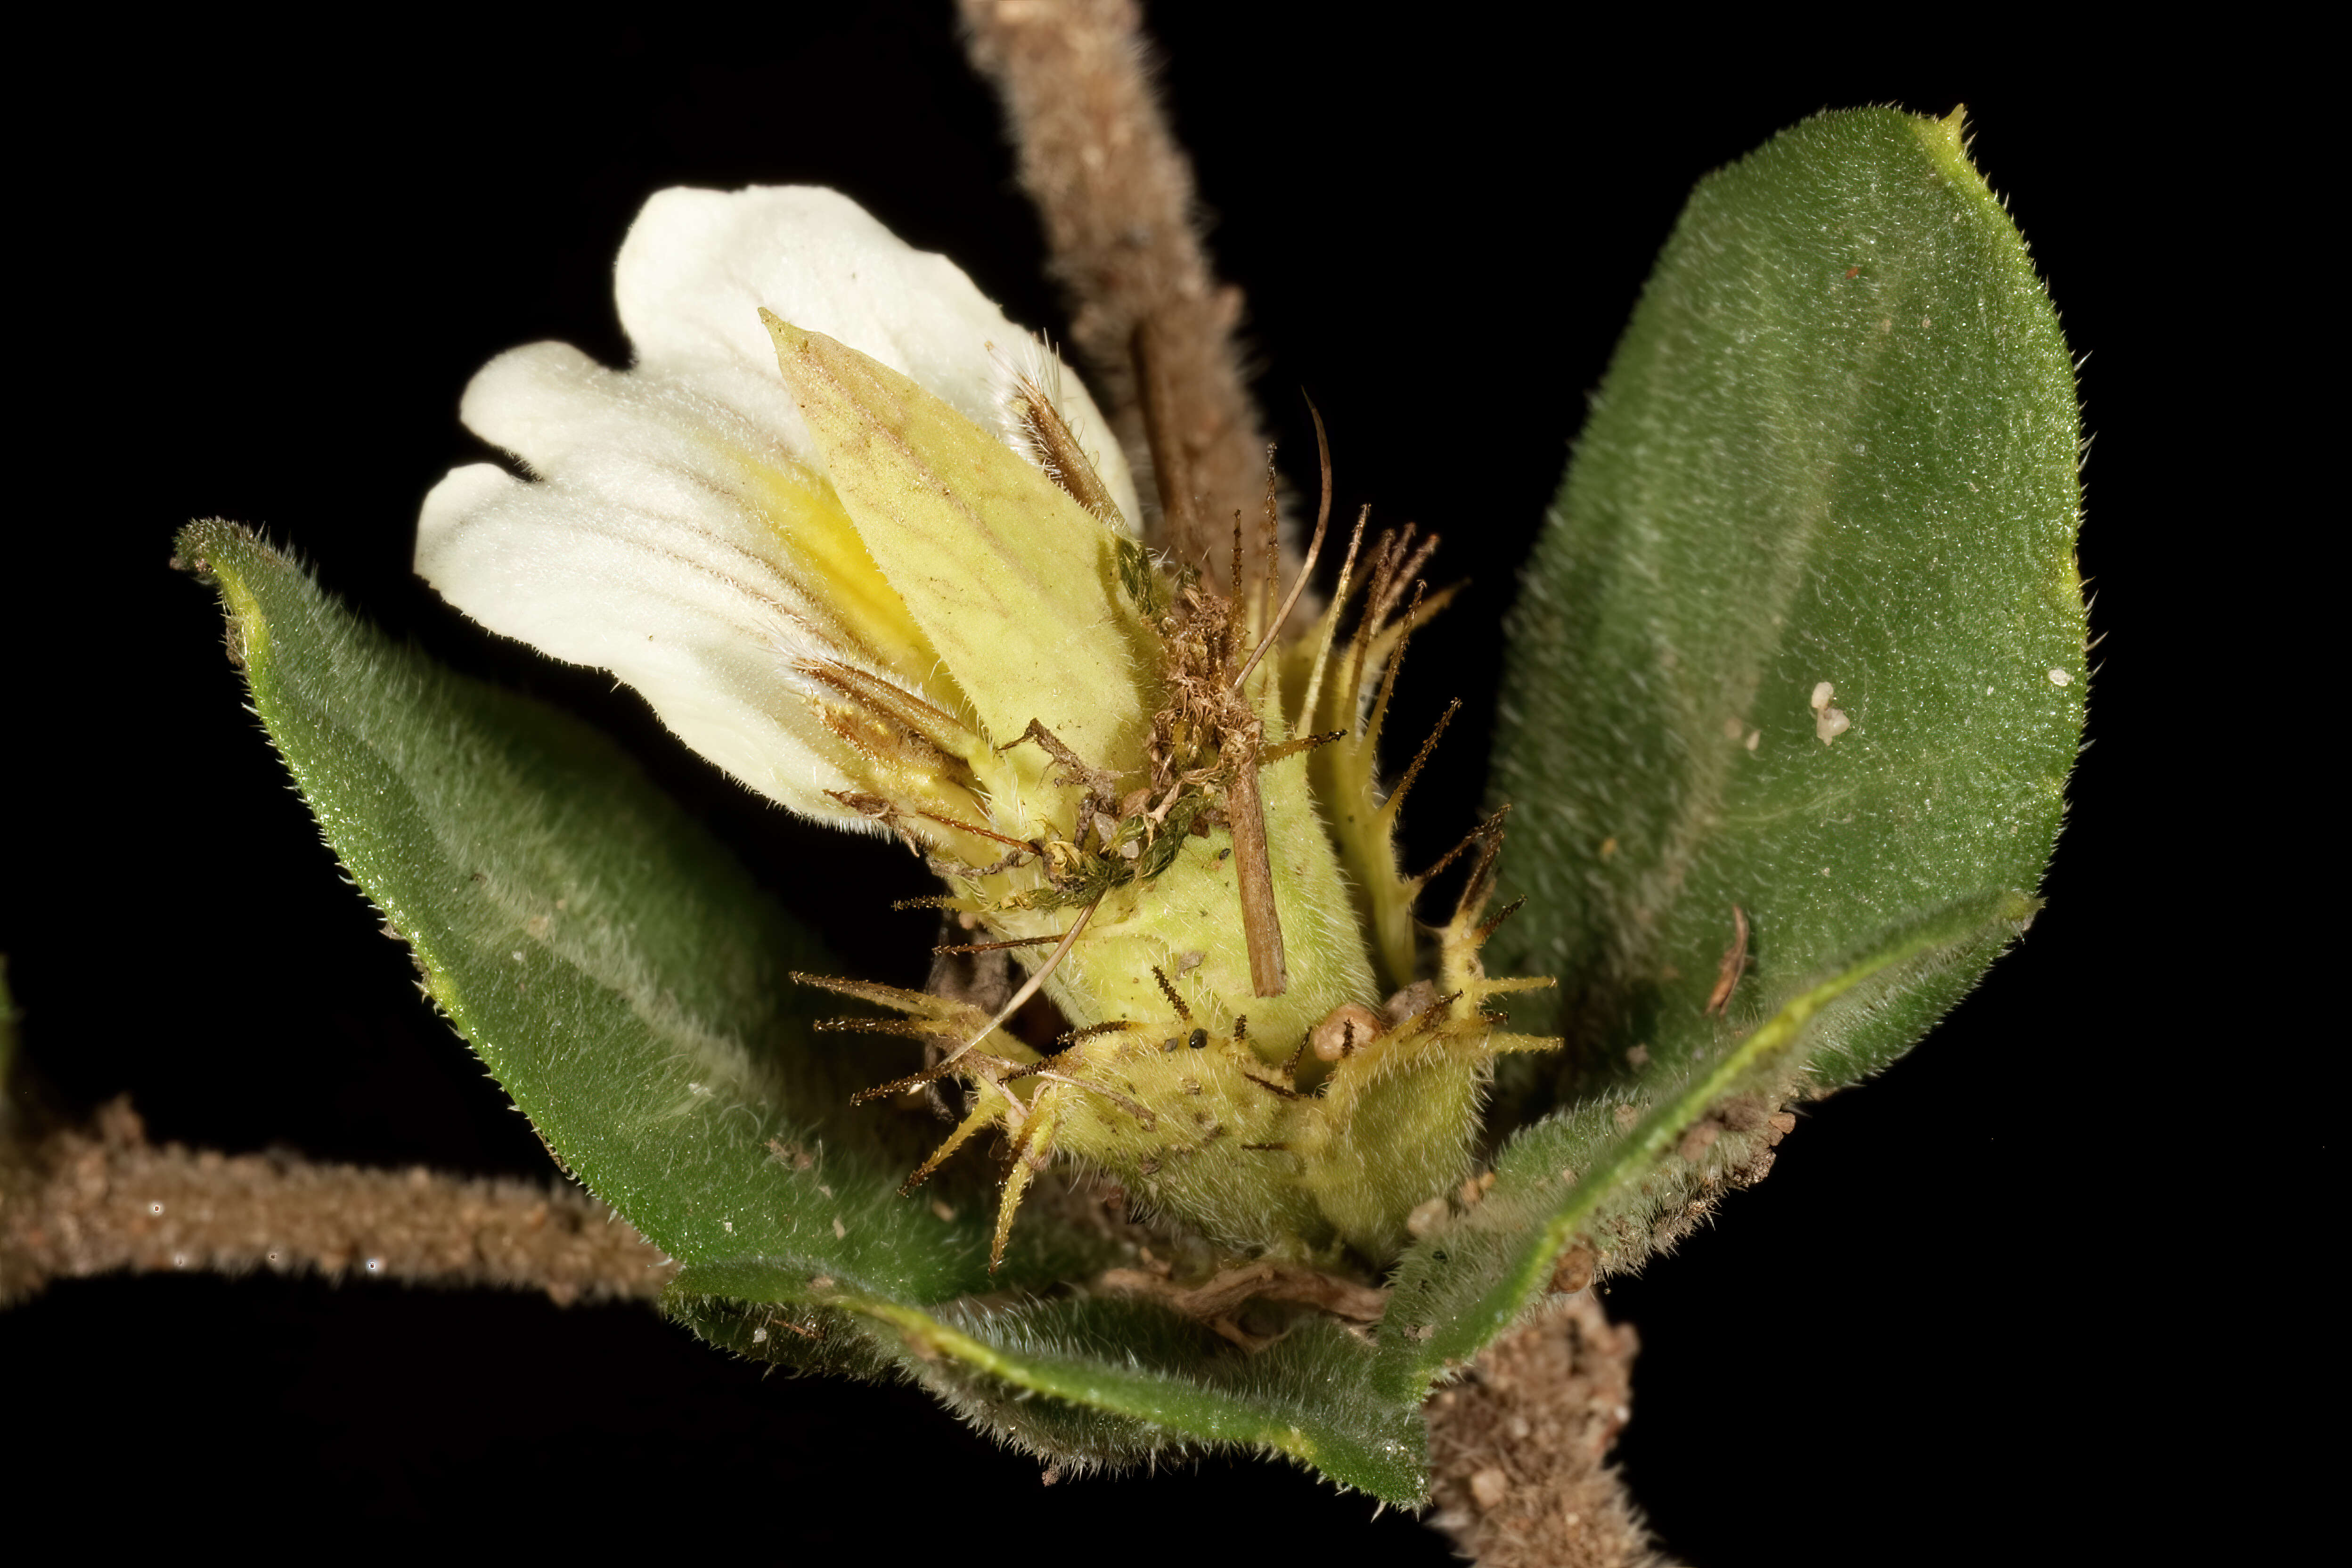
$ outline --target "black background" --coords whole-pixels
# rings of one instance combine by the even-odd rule
[[[1510,587],[1614,340],[1692,180],[1818,108],[1879,101],[1938,114],[1968,102],[1979,164],[2011,202],[2081,354],[2093,455],[2082,563],[2098,591],[2092,736],[2040,922],[1948,1023],[1882,1080],[1809,1110],[1769,1181],[1607,1303],[1645,1342],[1622,1462],[1671,1549],[1706,1564],[2094,1557],[2143,1521],[2152,1476],[2135,1413],[2151,1398],[2137,1327],[2202,1276],[2201,1256],[2126,1239],[2117,1192],[2149,1158],[2139,1112],[2108,1095],[2119,1052],[2158,1062],[2200,1048],[2188,1016],[2151,1024],[2128,1012],[2160,963],[2137,869],[2198,662],[2174,613],[2187,563],[2167,545],[2192,451],[2165,427],[2196,396],[2154,324],[2195,294],[2223,242],[2165,215],[2204,157],[2145,76],[2116,85],[2080,58],[1852,39],[1831,16],[1768,37],[1707,35],[1666,16],[1606,45],[1430,12],[1393,29],[1206,5],[1159,16],[1170,91],[1297,481],[1309,389],[1333,431],[1340,507],[1434,526],[1470,595],[1406,666],[1402,731],[1464,697],[1448,772],[1419,794],[1409,831],[1433,847],[1470,819]],[[17,350],[44,405],[20,466],[55,485],[13,521],[16,699],[0,928],[35,1068],[68,1107],[130,1091],[159,1140],[462,1171],[544,1173],[536,1139],[415,991],[409,962],[346,886],[242,703],[210,593],[164,565],[179,522],[215,513],[263,525],[366,614],[457,665],[537,692],[604,724],[868,975],[919,981],[925,919],[875,911],[921,885],[904,858],[801,831],[668,742],[631,695],[479,635],[407,574],[416,502],[443,471],[478,454],[454,417],[466,378],[501,348],[551,336],[625,363],[609,299],[610,259],[638,203],[664,184],[814,182],[846,189],[913,244],[950,253],[1015,319],[1057,331],[1062,315],[987,92],[965,71],[944,6],[919,5],[668,26],[407,37],[339,22],[307,34],[142,33],[127,53],[86,35],[58,55],[53,114],[23,140]],[[1301,1552],[1385,1562],[1445,1562],[1442,1539],[1294,1469],[1248,1459],[1040,1491],[1037,1467],[965,1433],[913,1392],[761,1377],[641,1311],[354,1284],[149,1278],[64,1284],[0,1319],[0,1381],[45,1440],[9,1463],[19,1507],[107,1507],[110,1529],[280,1542],[363,1540],[477,1510],[540,1542],[655,1529],[681,1550],[1106,1552],[1135,1564]]]

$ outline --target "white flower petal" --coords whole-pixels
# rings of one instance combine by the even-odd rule
[[[477,374],[461,401],[460,416],[478,436],[520,458],[534,472],[627,503],[641,501],[667,512],[692,511],[730,546],[772,556],[777,570],[789,571],[789,559],[774,548],[776,528],[752,498],[762,471],[806,469],[813,449],[798,428],[786,435],[747,419],[736,409],[688,385],[604,368],[568,344],[544,342],[504,353]],[[706,508],[698,492],[716,489],[735,498],[730,508]]]
[[[971,723],[973,710],[898,594],[883,578],[828,482],[759,315],[763,305],[898,367],[988,429],[1007,363],[1031,364],[1039,350],[944,258],[914,251],[835,192],[789,188],[738,192],[667,191],[648,202],[616,263],[616,294],[639,363],[618,373],[559,342],[528,345],[493,360],[468,387],[460,411],[468,427],[520,459],[538,479],[526,483],[488,464],[456,469],[427,499],[420,517],[416,567],[448,600],[486,626],[565,660],[605,668],[638,690],[686,743],[761,793],[802,813],[856,828],[878,826],[826,796],[871,785],[876,763],[825,721],[842,696],[803,667],[814,660],[863,671]],[[1057,402],[1084,442],[1108,427],[1071,377]],[[1099,466],[1131,529],[1136,521],[1131,479],[1107,439]]]
[[[776,591],[784,585],[719,544],[730,508],[711,504],[686,515],[625,504],[567,481],[524,483],[488,464],[456,469],[428,495],[421,514],[417,568],[447,599],[496,631],[524,640],[560,659],[607,669],[635,689],[686,744],[761,793],[806,815],[856,828],[873,826],[824,793],[856,789],[838,742],[818,721],[794,661],[810,657],[863,663],[816,636]]]
[[[752,187],[731,193],[679,188],[660,191],[646,203],[624,244],[614,271],[620,318],[645,371],[667,377],[688,374],[745,411],[798,436],[799,422],[775,373],[774,353],[757,314],[761,308],[804,330],[822,332],[908,376],[985,428],[997,428],[1002,363],[1027,363],[1033,342],[947,258],[909,247],[846,196],[821,186]],[[1118,504],[1130,533],[1140,521],[1132,478],[1100,412],[1074,375],[1063,377],[1058,405]]]

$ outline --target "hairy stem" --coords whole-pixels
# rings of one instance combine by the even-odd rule
[[[1638,1342],[1631,1326],[1611,1324],[1588,1290],[1486,1348],[1465,1378],[1435,1394],[1428,1404],[1435,1523],[1484,1568],[1664,1568],[1616,1470],[1603,1465],[1604,1455],[1630,1417],[1631,1370]]]
[[[126,1099],[101,1108],[91,1131],[67,1130],[0,1155],[0,1304],[26,1297],[52,1280],[125,1270],[314,1272],[334,1279],[350,1275],[421,1284],[540,1289],[561,1305],[583,1300],[656,1300],[677,1267],[622,1219],[584,1194],[516,1181],[454,1178],[425,1170],[373,1171],[268,1155],[231,1156],[150,1142]]]
[[[1232,515],[1255,502],[1263,488],[1265,440],[1234,347],[1241,291],[1217,282],[1198,235],[1193,174],[1148,81],[1149,52],[1136,0],[960,0],[972,62],[1001,91],[1017,151],[1019,177],[1041,215],[1054,273],[1071,297],[1073,340],[1108,400],[1118,436],[1137,469],[1153,472],[1165,502],[1154,544],[1222,579],[1231,579]],[[1264,575],[1265,542],[1244,540],[1244,581]]]

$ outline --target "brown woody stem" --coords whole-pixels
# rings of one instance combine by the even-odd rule
[[[1118,436],[1138,468],[1151,460],[1166,501],[1155,544],[1219,577],[1229,575],[1222,522],[1256,496],[1265,441],[1233,345],[1242,295],[1217,282],[1198,236],[1193,172],[1151,89],[1139,8],[1132,0],[960,0],[971,58],[1003,97],[1022,184],[1039,211],[1050,253],[1049,268],[1071,298],[1073,339],[1109,406]],[[1249,540],[1244,577],[1262,575],[1264,542]]]
[[[1664,1568],[1616,1470],[1603,1464],[1606,1452],[1630,1417],[1631,1370],[1638,1342],[1631,1326],[1611,1324],[1589,1290],[1489,1345],[1461,1381],[1437,1393],[1427,1405],[1435,1524],[1484,1568]]]
[[[585,1194],[519,1181],[454,1178],[425,1170],[377,1171],[262,1155],[232,1156],[149,1143],[127,1100],[102,1107],[90,1131],[68,1130],[0,1157],[0,1303],[28,1296],[52,1280],[119,1271],[298,1272],[394,1279],[415,1284],[539,1289],[557,1301],[656,1299],[677,1267],[628,1225]]]

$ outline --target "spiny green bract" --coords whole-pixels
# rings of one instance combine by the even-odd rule
[[[994,745],[959,717],[840,685],[844,711],[829,726],[904,785],[847,801],[929,857],[975,942],[1013,948],[1032,969],[1030,983],[999,1006],[829,977],[814,982],[902,1011],[904,1023],[841,1022],[927,1038],[932,1066],[873,1092],[919,1092],[952,1078],[971,1093],[962,1121],[913,1180],[992,1127],[1013,1142],[993,1250],[1000,1259],[1024,1192],[1056,1152],[1111,1173],[1142,1203],[1169,1211],[1223,1246],[1308,1261],[1393,1257],[1413,1209],[1462,1181],[1493,1058],[1558,1044],[1501,1028],[1489,999],[1543,981],[1490,981],[1477,958],[1501,822],[1485,823],[1463,846],[1475,857],[1456,910],[1426,953],[1412,943],[1412,904],[1424,879],[1401,876],[1391,842],[1402,789],[1380,797],[1372,766],[1397,653],[1430,612],[1417,575],[1432,542],[1391,535],[1374,545],[1349,637],[1337,635],[1355,595],[1360,527],[1335,600],[1287,653],[1266,658],[1286,609],[1273,580],[1217,588],[1192,574],[1171,574],[1107,531],[1093,583],[1057,590],[1102,623],[1086,628],[1108,668],[1137,646],[1152,653],[1137,700],[1120,690],[1108,717],[1041,685],[1037,704],[1064,703],[1055,724],[1034,713],[1016,738]],[[1034,468],[914,384],[831,341],[772,321],[782,359],[854,518],[911,519],[944,510],[942,472],[985,497],[1034,490]],[[1041,987],[1072,1026],[1042,1053],[1005,1026],[1019,1004]],[[990,539],[1018,538],[1067,501],[1054,496],[1002,512]],[[941,765],[927,776],[901,765],[915,725]],[[1056,730],[1075,724],[1110,748],[1086,755]],[[1055,414],[1040,395],[1028,412],[1052,440]],[[1022,650],[1063,639],[1028,628]],[[1083,465],[1073,446],[1052,473]],[[1077,477],[1071,500],[1100,491]]]

